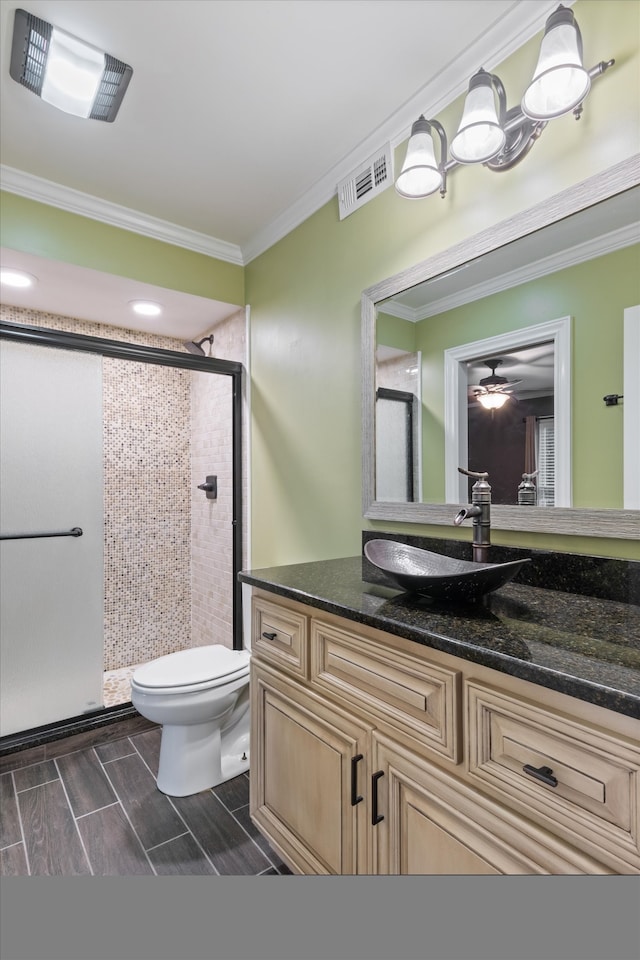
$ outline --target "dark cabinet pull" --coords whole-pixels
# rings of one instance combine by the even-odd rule
[[[262,636],[262,637],[270,641],[274,641],[275,640],[277,636],[277,632],[268,633],[263,631]]]
[[[547,766],[541,766],[540,768],[536,768],[526,763],[523,767],[523,772],[551,787],[555,787],[559,784],[557,778],[552,775],[552,769]]]
[[[384,820],[384,816],[378,813],[378,797],[377,784],[379,779],[384,776],[384,771],[378,771],[372,775],[372,813],[371,822],[373,826]]]
[[[363,758],[363,754],[358,754],[351,758],[351,805],[354,806],[363,800],[363,796],[357,794],[357,765]]]

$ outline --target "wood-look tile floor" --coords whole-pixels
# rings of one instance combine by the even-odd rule
[[[291,873],[249,819],[249,781],[247,773],[210,790],[186,798],[170,798],[157,790],[155,779],[159,754],[160,728],[154,729],[7,771],[0,776],[0,876],[153,875],[270,875]]]

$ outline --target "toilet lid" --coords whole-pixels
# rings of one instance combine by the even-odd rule
[[[208,646],[191,648],[161,657],[137,668],[133,675],[133,679],[137,685],[153,688],[168,688],[201,684],[208,684],[212,686],[228,682],[248,672],[250,652],[246,650],[231,650],[221,645]]]

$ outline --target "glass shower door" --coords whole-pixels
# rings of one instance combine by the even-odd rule
[[[0,545],[0,644],[0,737],[96,710],[102,707],[103,649],[103,537],[102,358],[96,355],[4,341],[0,342],[0,408],[1,466],[0,529],[3,536],[68,531],[79,526],[82,536],[3,539]]]

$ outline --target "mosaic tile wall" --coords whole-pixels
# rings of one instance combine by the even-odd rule
[[[105,609],[104,670],[118,669],[196,644],[219,642],[231,646],[231,559],[230,511],[228,538],[221,533],[226,525],[225,499],[230,510],[230,479],[231,435],[230,406],[230,378],[104,357],[105,527]],[[0,311],[3,320],[170,349],[183,349],[179,340],[3,305]],[[215,328],[214,356],[244,361],[244,310]],[[222,491],[216,504],[193,488],[204,479],[203,466],[207,472],[218,473]],[[192,588],[197,593],[192,614]],[[224,465],[228,449],[229,466]]]
[[[105,522],[105,637],[104,670],[110,670],[151,659],[190,646],[190,477],[190,371],[136,362],[103,358],[104,395],[103,399]]]

